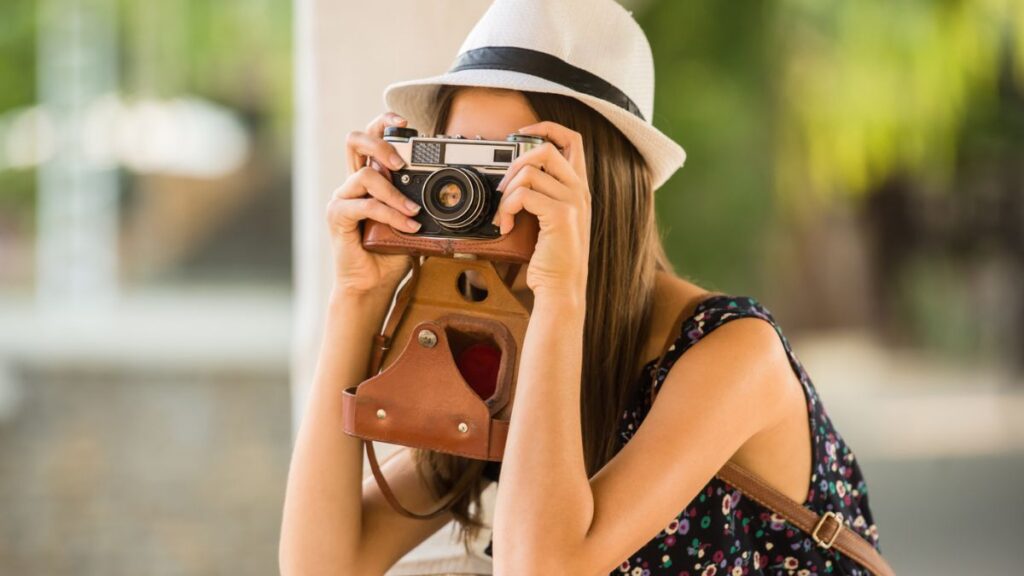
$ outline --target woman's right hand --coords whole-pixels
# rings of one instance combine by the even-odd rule
[[[335,289],[358,295],[378,295],[390,297],[411,266],[411,256],[406,254],[381,254],[366,251],[362,245],[360,221],[368,218],[390,225],[399,231],[414,232],[421,226],[411,217],[419,211],[419,205],[405,197],[391,182],[389,168],[397,170],[403,166],[402,160],[392,145],[382,139],[385,126],[405,126],[406,120],[391,112],[380,115],[369,124],[365,132],[355,131],[349,133],[346,142],[346,157],[350,173],[344,183],[334,193],[327,207],[327,217],[335,263]]]

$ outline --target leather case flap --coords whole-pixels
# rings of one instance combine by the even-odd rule
[[[366,249],[377,252],[390,253],[408,253],[432,256],[452,256],[457,253],[476,255],[483,259],[509,262],[528,263],[536,245],[539,229],[539,223],[533,214],[522,211],[515,215],[515,223],[511,232],[494,239],[459,239],[421,236],[398,231],[387,224],[372,220],[364,220],[363,244]]]
[[[380,373],[344,393],[346,432],[361,438],[442,451],[477,459],[499,460],[503,449],[508,423],[493,423],[489,408],[463,378],[454,363],[445,326],[454,324],[451,316],[441,321],[424,321],[418,323],[395,362]],[[498,389],[508,391],[512,388],[510,358],[503,355]],[[417,336],[421,330],[429,330],[436,336],[436,344],[428,347],[421,344]],[[463,328],[483,326],[477,318],[455,318],[454,323]],[[499,345],[515,345],[508,334],[506,340],[499,335]]]

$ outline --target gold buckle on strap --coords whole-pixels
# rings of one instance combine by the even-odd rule
[[[834,512],[828,511],[820,518],[811,535],[817,544],[825,549],[830,549],[833,545],[839,534],[843,528],[843,524]],[[822,540],[818,534],[825,522],[830,517],[836,524],[835,530],[827,540]]]

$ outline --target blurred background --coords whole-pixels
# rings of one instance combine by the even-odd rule
[[[343,137],[383,110],[379,90],[390,81],[441,72],[486,4],[485,0],[387,0],[364,6],[325,0],[3,0],[0,4],[0,574],[273,574],[292,432],[302,414],[329,271],[322,207],[343,178]],[[680,274],[710,289],[755,296],[774,313],[806,366],[834,422],[858,455],[870,488],[883,551],[900,574],[1019,574],[1024,471],[1024,3],[1010,0],[863,0],[859,2],[624,0],[649,36],[657,70],[655,124],[687,148],[688,162],[656,195],[667,248]],[[452,549],[434,538],[407,559],[439,557]]]

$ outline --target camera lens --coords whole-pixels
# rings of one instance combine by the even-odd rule
[[[462,198],[462,189],[455,181],[449,181],[441,186],[438,196],[439,204],[445,208],[451,209],[457,206]]]
[[[422,190],[422,204],[427,213],[443,228],[454,231],[475,227],[485,215],[488,197],[483,181],[473,169],[457,167],[448,167],[433,172],[425,181]]]

